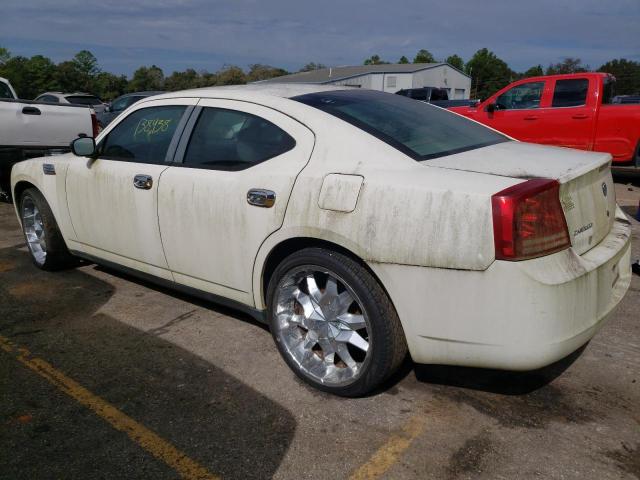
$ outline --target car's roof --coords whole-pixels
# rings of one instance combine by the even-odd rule
[[[333,86],[306,84],[266,83],[264,84],[256,84],[210,87],[202,88],[165,93],[156,97],[157,99],[170,98],[190,97],[213,98],[227,97],[236,98],[239,96],[266,96],[288,98],[306,94],[327,91],[346,90],[354,87],[340,86]]]
[[[38,96],[38,97],[44,95],[52,95],[71,96],[86,96],[97,97],[97,95],[92,94],[84,92],[68,92],[52,91],[48,91],[50,92],[45,92],[39,95]]]

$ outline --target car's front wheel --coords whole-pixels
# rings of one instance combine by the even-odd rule
[[[407,349],[405,337],[395,309],[383,289],[365,267],[347,255],[320,248],[307,248],[288,257],[278,266],[271,279],[267,293],[271,331],[279,351],[292,370],[301,378],[316,388],[342,396],[360,396],[376,388],[396,370],[406,355]]]
[[[36,188],[28,188],[20,195],[19,204],[19,213],[25,238],[33,263],[39,268],[45,270],[56,270],[70,266],[76,263],[76,259],[70,254],[51,210],[43,195]]]

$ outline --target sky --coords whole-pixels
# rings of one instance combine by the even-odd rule
[[[489,48],[518,72],[534,65],[556,63],[567,57],[578,57],[595,69],[610,59],[623,58],[640,61],[640,0],[409,0],[405,1],[335,0],[127,0],[2,0],[0,11],[0,44],[16,55],[30,56],[42,53],[56,62],[67,60],[81,49],[90,50],[97,58],[102,69],[113,73],[130,75],[138,66],[156,64],[167,73],[188,68],[212,71],[230,63],[245,68],[252,63],[262,63],[295,71],[310,61],[331,66],[362,64],[365,58],[377,53],[384,60],[395,62],[404,54],[411,60],[419,49],[426,48],[439,60],[456,53],[466,61],[480,48]]]

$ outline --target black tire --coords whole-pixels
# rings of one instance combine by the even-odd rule
[[[48,271],[55,271],[75,266],[78,262],[76,258],[72,256],[68,250],[53,214],[46,200],[39,190],[35,188],[28,188],[20,195],[19,204],[19,213],[23,229],[23,233],[28,247],[30,256],[34,265],[40,269]],[[38,210],[42,225],[42,231],[46,246],[44,259],[38,259],[28,240],[25,224],[25,206],[31,202]]]
[[[301,250],[284,259],[272,274],[267,291],[268,319],[273,338],[282,356],[291,369],[305,382],[322,391],[345,397],[358,397],[369,393],[391,376],[399,367],[407,355],[407,346],[404,333],[396,311],[385,291],[365,267],[349,256],[326,249],[313,247]],[[369,347],[360,372],[353,382],[347,385],[337,386],[321,383],[304,373],[278,337],[275,312],[278,291],[280,284],[290,273],[307,266],[316,266],[336,274],[342,282],[350,288],[356,296],[359,305],[368,319],[367,328]]]

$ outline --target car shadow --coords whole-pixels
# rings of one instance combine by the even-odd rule
[[[566,357],[546,367],[529,371],[519,372],[477,368],[436,365],[415,365],[414,369],[415,377],[419,382],[457,387],[467,389],[506,395],[525,395],[546,386],[562,374],[580,357],[587,345],[586,344]]]
[[[272,478],[291,444],[297,423],[288,410],[202,358],[157,336],[141,331],[98,311],[116,292],[112,285],[78,269],[54,273],[42,272],[31,265],[28,254],[16,247],[0,249],[0,334],[29,351],[159,436],[211,472],[224,478],[237,479]],[[176,473],[121,432],[1,351],[0,389],[3,393],[0,403],[0,424],[6,426],[0,440],[0,450],[12,455],[0,454],[4,474],[9,478],[40,478],[44,471],[49,478],[176,478]]]

